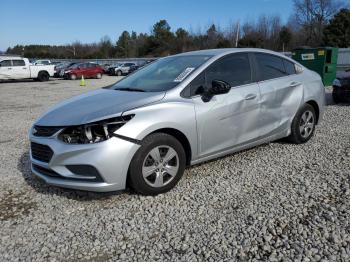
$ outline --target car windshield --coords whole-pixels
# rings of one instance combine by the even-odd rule
[[[67,62],[63,62],[65,63],[61,63],[56,66],[59,67],[61,68],[69,66],[71,63]]]
[[[69,69],[75,69],[79,67],[80,66],[82,65],[79,63],[76,64],[72,64],[74,65],[69,66]]]
[[[120,81],[110,88],[117,90],[134,91],[153,92],[166,91],[171,89],[180,83],[202,64],[212,57],[207,55],[182,55],[178,56],[169,57],[157,60],[157,61],[146,66]]]

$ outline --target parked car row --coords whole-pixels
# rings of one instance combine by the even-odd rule
[[[0,57],[0,80],[19,79],[36,79],[40,81],[48,81],[50,77],[62,78],[67,79],[74,80],[83,76],[86,78],[101,78],[104,73],[106,74],[120,76],[129,74],[153,61],[151,60],[138,64],[131,62],[99,65],[98,63],[90,62],[60,62],[48,60],[46,59],[30,61],[29,59],[18,56],[12,56],[6,57]]]
[[[117,63],[112,65],[108,64],[100,65],[96,63],[90,62],[64,62],[55,66],[55,77],[57,77],[74,80],[83,76],[86,78],[101,78],[102,74],[106,74],[114,76],[114,75],[118,76],[127,75],[137,70],[151,61],[148,61],[138,65],[138,64],[130,62],[122,63]]]

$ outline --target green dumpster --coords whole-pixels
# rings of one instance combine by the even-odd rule
[[[314,71],[318,73],[321,77],[324,85],[329,87],[333,82],[336,77],[336,72],[338,53],[338,48],[330,47],[320,47],[318,48],[297,48],[292,51],[292,58],[309,69]]]

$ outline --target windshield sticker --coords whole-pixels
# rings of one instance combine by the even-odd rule
[[[191,67],[187,68],[179,75],[179,76],[174,79],[174,82],[180,82],[190,74],[195,68]]]

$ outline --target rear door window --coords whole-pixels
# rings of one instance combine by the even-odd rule
[[[1,67],[11,67],[12,65],[11,60],[4,60],[0,62]]]
[[[258,68],[259,76],[259,80],[262,81],[286,76],[287,74],[284,66],[283,59],[277,56],[268,54],[259,53],[255,53],[256,61]]]
[[[225,57],[220,59],[206,69],[206,76],[207,84],[210,85],[213,80],[220,80],[224,81],[228,83],[233,87],[248,84],[252,82],[252,73],[248,55],[247,53],[236,53],[238,54],[229,55]]]
[[[25,64],[24,60],[12,60],[13,66],[25,66]]]

